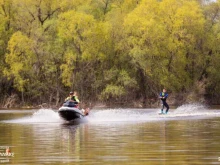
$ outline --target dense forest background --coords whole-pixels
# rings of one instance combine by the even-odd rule
[[[80,100],[85,103],[95,104],[100,103],[111,105],[123,104],[129,106],[148,106],[158,101],[158,94],[164,87],[169,91],[171,104],[178,104],[186,102],[204,102],[210,104],[220,104],[220,1],[194,0],[61,0],[0,0],[0,103],[2,107],[25,106],[44,104],[59,106],[71,90],[78,91]]]

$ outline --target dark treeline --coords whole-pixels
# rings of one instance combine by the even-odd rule
[[[46,103],[50,105],[59,106],[71,90],[78,91],[80,98],[83,102],[95,104],[99,102],[111,104],[125,104],[130,107],[139,105],[146,106],[157,101],[158,93],[165,87],[171,95],[170,100],[174,104],[186,102],[205,102],[211,104],[220,104],[220,93],[220,45],[220,1],[177,0],[63,0],[0,0],[0,104],[4,107],[35,105]]]

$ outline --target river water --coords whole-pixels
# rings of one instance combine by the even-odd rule
[[[201,105],[185,105],[176,109],[172,109],[168,115],[158,115],[159,109],[118,109],[92,110],[90,115],[82,121],[71,123],[64,122],[58,115],[56,110],[49,109],[31,110],[0,110],[0,164],[28,165],[51,164],[57,165],[62,164],[73,165],[113,165],[140,165],[144,164],[155,165],[159,164],[166,165],[175,165],[179,164],[183,165],[212,164],[220,164],[220,110],[207,108]],[[7,147],[10,151],[5,155]]]

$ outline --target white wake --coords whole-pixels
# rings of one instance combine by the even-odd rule
[[[51,109],[42,109],[35,111],[31,116],[25,117],[22,118],[9,120],[8,120],[4,122],[11,123],[55,123],[60,122],[62,121],[59,116],[57,112],[56,112]]]
[[[88,118],[89,122],[123,122],[128,121],[137,122],[158,121],[169,120],[190,119],[203,118],[216,117],[220,117],[220,110],[212,110],[208,109],[205,105],[197,104],[187,104],[181,106],[176,109],[171,109],[168,113],[168,114],[163,115],[159,115],[160,111],[160,109],[113,109],[94,111]]]
[[[220,110],[212,110],[203,105],[199,104],[188,104],[180,106],[176,109],[172,109],[165,115],[159,115],[160,109],[111,109],[95,110],[91,110],[91,112],[87,118],[86,116],[86,121],[90,123],[105,122],[103,123],[120,122],[138,122],[161,121],[168,120],[193,119],[197,119],[215,117],[220,117]],[[39,109],[41,110],[36,110],[32,115],[25,117],[5,121],[3,122],[10,123],[62,123],[64,122],[60,117],[57,112],[51,109]]]

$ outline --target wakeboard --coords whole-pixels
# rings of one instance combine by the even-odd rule
[[[160,115],[166,115],[166,113],[157,113]]]

